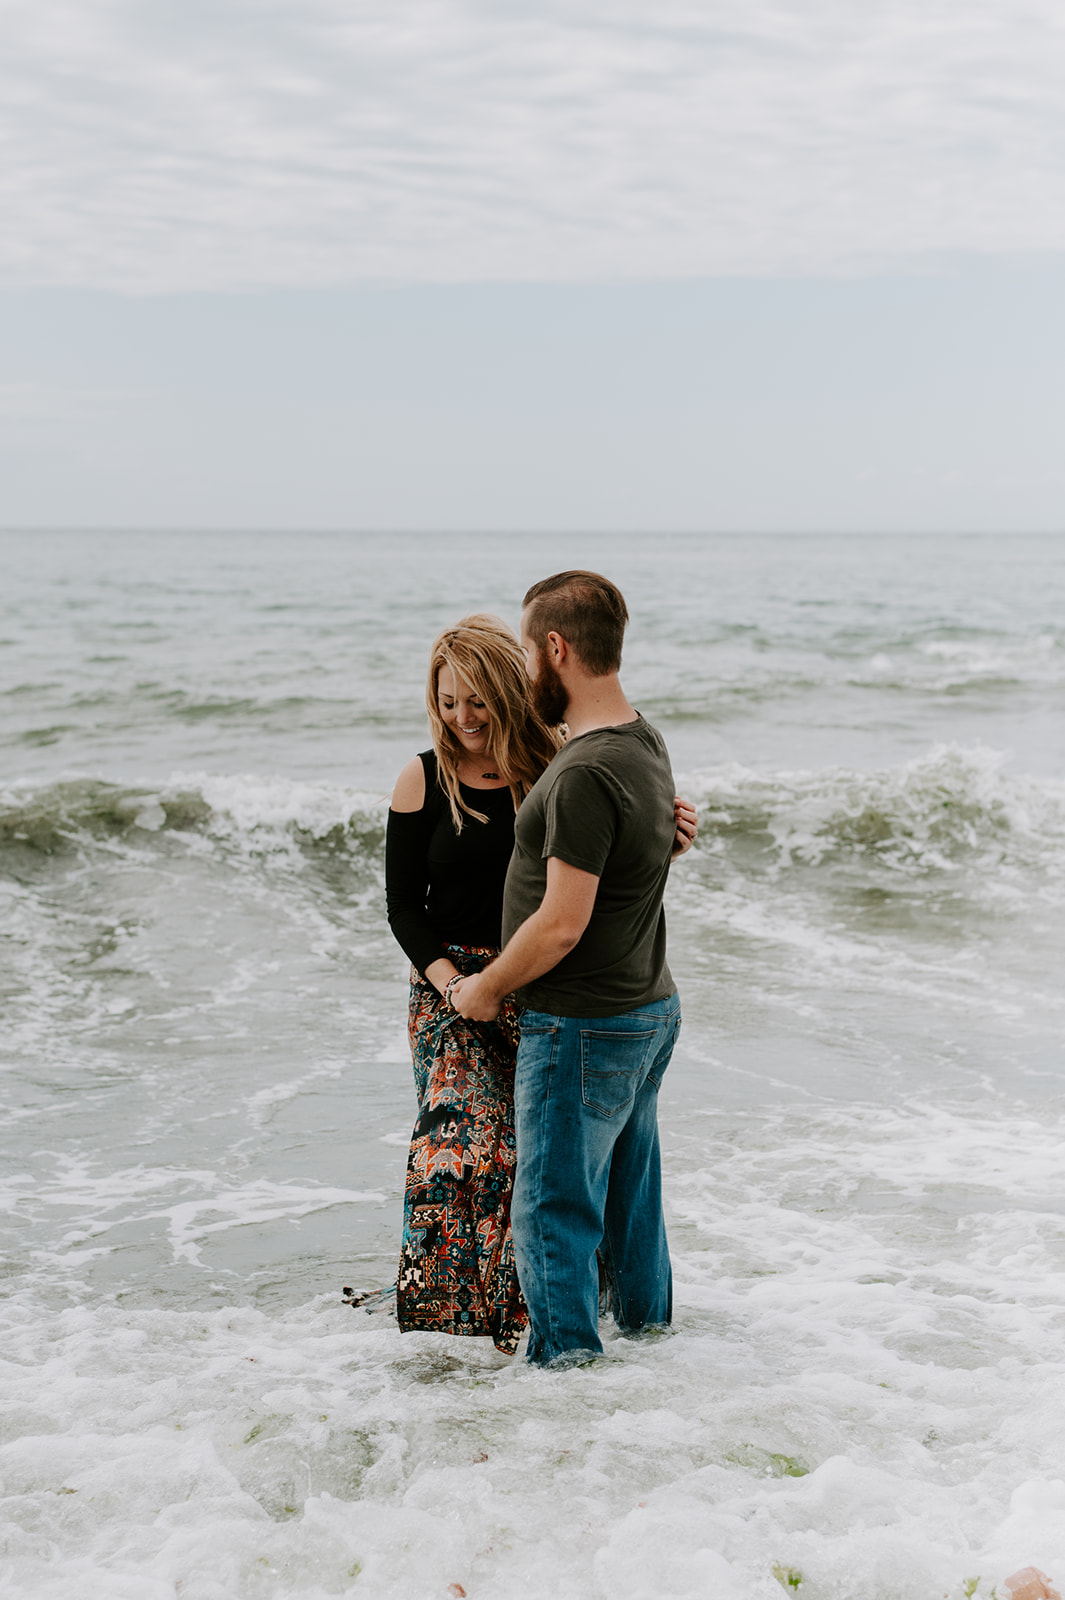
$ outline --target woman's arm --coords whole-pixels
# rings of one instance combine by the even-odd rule
[[[426,794],[424,768],[420,757],[414,757],[401,771],[393,792],[386,837],[386,899],[389,924],[395,937],[416,968],[442,993],[458,969],[442,952],[439,938],[432,927],[426,912],[428,881],[427,857],[429,826],[424,810]]]
[[[391,800],[391,810],[400,813],[407,813],[421,811],[425,802],[425,772],[421,758],[416,756],[405,765],[396,781]]]

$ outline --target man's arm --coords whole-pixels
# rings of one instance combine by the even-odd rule
[[[455,1008],[466,1020],[491,1021],[498,1015],[504,997],[552,969],[577,945],[591,918],[600,877],[552,857],[547,862],[546,892],[539,908],[519,927],[497,959],[480,973],[472,975],[454,986],[450,995]]]

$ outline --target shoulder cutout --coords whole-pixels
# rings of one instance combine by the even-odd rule
[[[421,810],[425,804],[426,790],[425,770],[421,758],[415,755],[403,768],[397,780],[391,799],[391,810],[398,812],[415,812]]]

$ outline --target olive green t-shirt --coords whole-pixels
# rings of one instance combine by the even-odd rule
[[[666,747],[658,731],[639,716],[636,721],[579,734],[561,749],[521,804],[515,822],[515,845],[504,888],[503,943],[540,907],[546,890],[547,862],[551,856],[600,877],[592,916],[578,944],[553,969],[518,992],[520,1000],[532,1010],[573,1017],[602,1017],[622,1013],[671,994],[675,988],[666,961],[666,932],[662,901],[675,836],[673,779]]]

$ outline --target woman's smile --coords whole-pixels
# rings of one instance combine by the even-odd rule
[[[488,746],[491,720],[484,702],[447,666],[442,666],[438,675],[437,696],[441,718],[445,725],[458,739],[461,745],[470,752],[484,752]]]

